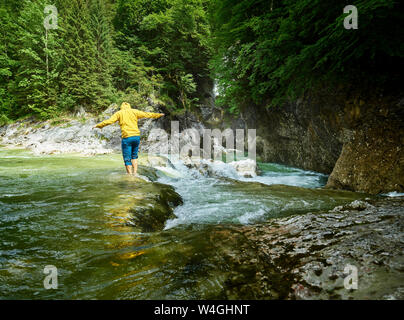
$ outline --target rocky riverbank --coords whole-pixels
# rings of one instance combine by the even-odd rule
[[[95,124],[108,118],[118,110],[118,106],[113,104],[101,114],[97,116],[83,112],[73,117],[56,119],[38,122],[33,119],[20,120],[12,124],[0,127],[0,143],[7,146],[27,148],[37,155],[48,154],[78,153],[89,156],[100,154],[107,154],[121,151],[121,134],[120,127],[116,124],[105,127],[101,130],[92,128]],[[183,130],[174,134],[176,138],[165,140],[158,135],[159,131],[154,129],[161,129],[166,126],[168,119],[142,119],[139,123],[141,134],[141,143],[139,149],[139,153],[148,153],[146,166],[160,166],[165,167],[169,166],[169,162],[165,157],[154,156],[164,150],[170,151],[170,144],[177,144],[178,150],[191,145],[195,148],[197,144],[194,140],[192,132],[187,132],[187,128],[192,128],[203,137],[204,124],[197,122],[187,122],[183,119],[191,118],[184,117],[179,123],[183,125]],[[180,155],[180,160],[188,167],[198,169],[202,174],[215,175],[213,165],[224,162],[192,156],[187,154]],[[230,164],[236,174],[243,177],[253,177],[257,175],[256,161],[249,159],[230,162]],[[216,140],[212,138],[213,150],[221,150],[224,154],[228,151]],[[160,112],[158,106],[150,104],[147,112]],[[203,156],[203,149],[200,149],[200,155]]]
[[[6,126],[0,127],[0,142],[5,145],[9,145],[20,146],[31,150],[36,154],[47,154],[78,153],[88,155],[105,154],[120,150],[121,135],[119,126],[115,125],[107,126],[101,130],[97,129],[92,129],[95,124],[110,117],[118,109],[118,105],[112,105],[99,116],[88,114],[83,111],[75,116],[44,121],[39,122],[34,119],[25,119]],[[159,120],[155,120],[154,124],[151,119],[145,119],[139,125],[140,129],[146,137],[151,128],[160,124]],[[148,111],[154,111],[151,106]]]
[[[217,253],[216,258],[232,266],[232,271],[226,281],[225,292],[226,298],[233,299],[404,299],[404,197],[380,198],[364,201],[357,200],[347,205],[337,207],[329,212],[313,213],[271,220],[267,223],[258,225],[226,227],[217,227],[211,233],[210,240]],[[344,271],[348,264],[358,269],[358,289],[345,289],[344,280],[350,273]]]

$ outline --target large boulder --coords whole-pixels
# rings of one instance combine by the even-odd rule
[[[384,122],[375,127],[369,127],[362,128],[356,131],[352,140],[345,144],[333,170],[328,180],[327,187],[337,189],[346,189],[356,191],[362,191],[374,194],[381,193],[385,193],[393,191],[404,192],[404,126],[397,123],[389,122]]]

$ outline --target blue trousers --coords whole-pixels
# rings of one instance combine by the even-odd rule
[[[140,141],[140,136],[130,136],[132,137],[123,138],[122,141],[122,152],[125,165],[132,165],[131,160],[133,159],[137,159],[138,157],[138,152]]]

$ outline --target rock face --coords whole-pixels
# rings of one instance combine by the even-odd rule
[[[257,138],[256,142],[257,154],[261,161],[278,163],[329,174],[332,170],[340,154],[343,143],[343,131],[338,119],[342,117],[344,105],[346,101],[335,92],[330,100],[330,92],[316,96],[316,100],[308,98],[287,103],[281,106],[266,108],[253,105],[245,108],[237,119],[223,115],[216,120],[216,126],[223,122],[222,129],[229,127],[233,129],[256,129]]]
[[[344,145],[340,156],[328,180],[327,187],[333,188],[363,191],[374,194],[390,191],[395,191],[404,192],[404,125],[397,120],[394,124],[390,121],[375,127],[368,127],[356,132],[351,140]]]
[[[232,267],[226,283],[225,291],[227,299],[404,299],[404,219],[402,210],[404,197],[392,199],[374,200],[370,203],[356,200],[351,204],[338,207],[328,212],[301,215],[273,220],[263,225],[257,225],[228,228],[217,227],[211,234],[211,242],[216,244],[217,256]],[[345,288],[344,279],[353,274],[355,267],[358,272],[358,289]]]
[[[330,174],[329,187],[376,193],[403,190],[403,181],[404,159],[403,155],[404,119],[404,100],[398,95],[384,95],[379,91],[366,90],[365,94],[344,88],[327,88],[306,96],[298,100],[267,109],[255,106],[247,107],[237,119],[227,116],[218,117],[212,125],[226,128],[257,129],[257,154],[262,161],[280,163],[309,170]]]

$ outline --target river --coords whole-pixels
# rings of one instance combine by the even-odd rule
[[[123,223],[120,215],[115,214],[122,197],[129,197],[135,192],[133,184],[129,183],[123,169],[121,155],[113,154],[88,157],[77,155],[47,155],[35,156],[27,150],[0,148],[0,299],[209,299],[226,298],[226,276],[232,267],[220,259],[220,253],[215,251],[209,235],[219,227],[257,223],[263,223],[267,220],[288,215],[326,210],[364,196],[354,193],[323,190],[327,177],[321,174],[269,163],[259,163],[262,174],[254,178],[239,178],[227,165],[215,166],[218,176],[209,177],[187,168],[182,163],[174,163],[174,168],[159,168],[159,182],[172,185],[184,200],[184,204],[175,209],[176,218],[167,221],[164,231],[149,233],[135,232],[133,228]],[[47,290],[43,288],[44,268],[48,265],[56,266],[58,271],[58,289]]]

